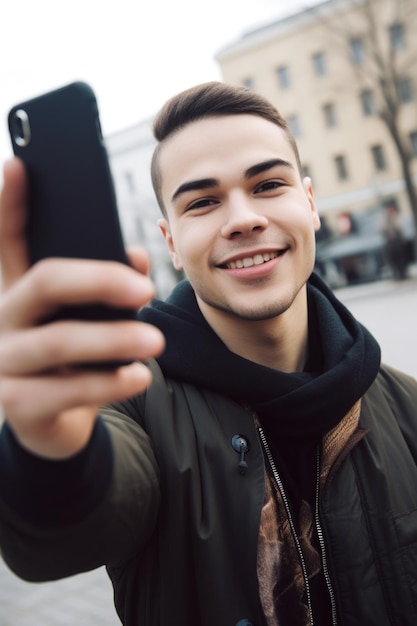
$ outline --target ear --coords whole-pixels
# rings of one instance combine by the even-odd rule
[[[169,223],[165,218],[158,219],[158,225],[167,245],[168,251],[172,261],[173,265],[176,270],[182,270],[182,265],[180,261],[179,262],[179,257],[176,251],[174,241]]]
[[[305,177],[302,182],[303,182],[303,187],[305,192],[312,211],[313,226],[315,231],[318,231],[320,228],[320,219],[317,208],[315,204],[312,183],[311,179],[309,177]]]

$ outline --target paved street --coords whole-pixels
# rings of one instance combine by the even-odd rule
[[[120,623],[113,608],[111,587],[103,569],[59,582],[36,585],[22,582],[10,573],[0,559],[0,626],[116,626]],[[336,294],[348,307],[352,312],[375,336],[381,344],[384,361],[417,377],[417,272],[415,269],[410,279],[400,283],[385,281],[337,290]]]
[[[382,350],[382,361],[417,378],[417,267],[413,266],[408,280],[397,282],[387,280],[353,287],[336,290],[336,295],[349,309],[360,322],[369,329],[379,342]]]
[[[6,567],[4,563],[0,558],[0,626],[120,626],[120,622],[114,610],[111,585],[103,568],[95,571],[52,583],[33,584],[24,582],[13,575]]]

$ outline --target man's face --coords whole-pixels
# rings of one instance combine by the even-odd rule
[[[319,227],[319,219],[314,203],[309,179],[301,180],[294,151],[284,131],[273,123],[255,115],[235,115],[200,120],[190,124],[167,140],[158,155],[162,181],[162,194],[168,219],[159,221],[175,267],[184,270],[194,289],[201,309],[210,322],[210,314],[252,320],[269,319],[282,313],[289,308],[307,280],[314,266],[315,248],[315,232]]]

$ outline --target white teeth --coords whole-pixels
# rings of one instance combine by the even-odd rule
[[[278,252],[272,252],[270,253],[257,254],[252,257],[245,257],[241,259],[238,259],[227,264],[227,269],[240,269],[253,266],[262,264],[278,256]]]

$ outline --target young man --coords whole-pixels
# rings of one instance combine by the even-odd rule
[[[268,102],[251,91],[211,82],[182,93],[164,106],[155,123],[156,149],[152,166],[153,185],[164,216],[159,223],[176,269],[183,269],[188,279],[179,284],[167,301],[144,306],[153,295],[144,256],[132,253],[132,268],[89,261],[47,260],[28,270],[24,239],[24,176],[19,162],[7,165],[1,206],[0,243],[5,291],[1,306],[0,391],[7,421],[0,439],[0,537],[4,558],[16,573],[30,580],[48,580],[106,565],[114,585],[116,608],[125,626],[204,626],[415,625],[417,607],[417,382],[380,364],[379,346],[313,273],[315,232],[320,227],[310,180],[302,179],[297,149],[285,122]],[[90,301],[142,308],[139,322],[88,325],[76,321],[37,326],[42,315],[65,303]],[[149,386],[149,370],[138,363],[110,372],[73,369],[71,364],[113,358],[149,360],[154,382]]]

